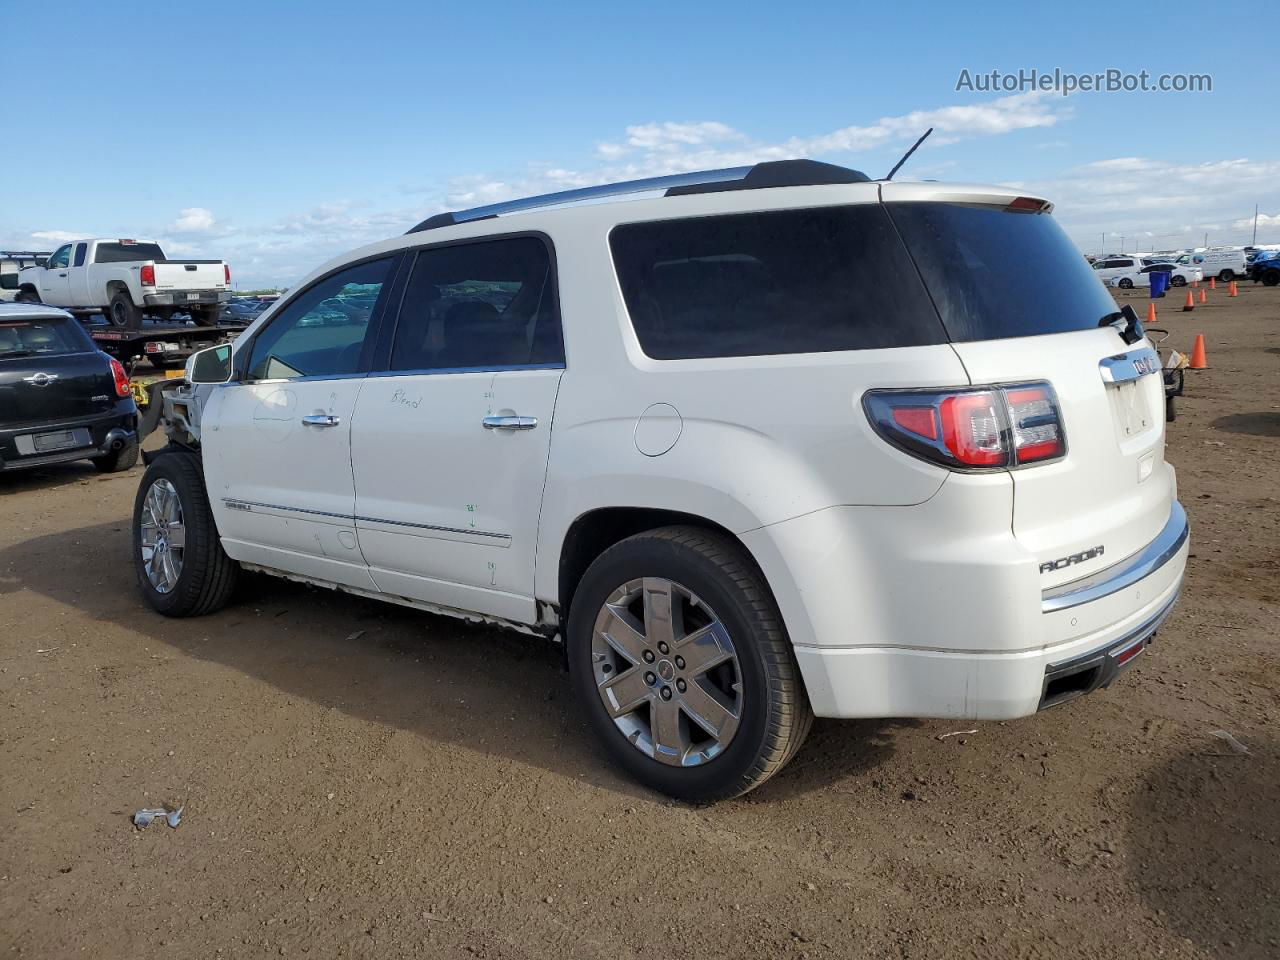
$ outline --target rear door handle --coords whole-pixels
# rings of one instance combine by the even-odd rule
[[[490,430],[530,430],[536,428],[538,421],[535,417],[512,416],[489,416],[482,419],[483,428]]]
[[[332,415],[322,414],[304,416],[302,419],[302,424],[320,427],[331,427],[339,425],[341,421],[339,417]]]

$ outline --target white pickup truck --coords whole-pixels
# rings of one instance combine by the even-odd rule
[[[103,313],[114,327],[137,329],[145,315],[168,321],[177,312],[187,312],[199,326],[215,326],[223,302],[230,298],[230,269],[222,260],[168,260],[157,243],[127,239],[87,239],[64,244],[52,254],[44,265],[25,268],[19,274],[16,300],[54,305],[76,314]]]

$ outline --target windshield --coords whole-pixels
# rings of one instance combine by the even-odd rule
[[[0,359],[27,356],[84,352],[92,348],[76,320],[56,318],[34,320],[0,320]]]
[[[953,341],[977,341],[1049,334],[1096,328],[1101,318],[1114,313],[1117,305],[1083,256],[1050,215],[1008,211],[1002,208],[926,202],[902,202],[885,204],[897,226]]]

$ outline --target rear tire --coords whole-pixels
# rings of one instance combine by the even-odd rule
[[[225,606],[234,591],[240,571],[239,564],[227,556],[222,549],[207,496],[199,457],[188,453],[169,453],[156,458],[145,472],[135,502],[133,518],[133,556],[139,589],[147,603],[160,614],[172,617],[188,617],[209,614]]]
[[[1230,282],[1236,277],[1233,271],[1229,269],[1225,269],[1219,273],[1218,278],[1220,282]]]
[[[98,471],[106,473],[121,472],[132,468],[137,463],[139,455],[139,445],[136,438],[131,438],[125,442],[121,448],[105,456],[93,458],[91,462]]]
[[[1134,286],[1131,280],[1127,278],[1122,278],[1118,281],[1117,286],[1123,289],[1130,289]]]
[[[127,291],[117,291],[111,298],[106,314],[108,322],[113,326],[120,329],[136,330],[140,327],[142,319],[142,311],[136,307]]]
[[[1275,286],[1280,283],[1280,271],[1271,270],[1264,273],[1261,278],[1264,286],[1271,287]]]
[[[798,749],[811,727],[812,714],[781,617],[764,578],[737,544],[723,535],[697,527],[677,526],[640,533],[611,547],[594,561],[575,590],[567,628],[567,650],[573,685],[593,729],[612,758],[634,778],[655,790],[692,803],[709,803],[747,793],[779,771]],[[672,611],[664,622],[674,639],[669,646],[662,641],[663,609]],[[720,734],[694,721],[695,713],[713,721]],[[624,637],[631,654],[620,651],[618,637]]]

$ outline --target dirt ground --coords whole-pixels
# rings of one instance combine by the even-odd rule
[[[1191,376],[1168,441],[1194,538],[1183,601],[1146,655],[1115,687],[1030,719],[1006,724],[896,721],[817,724],[809,741],[785,772],[748,798],[698,810],[643,791],[607,765],[588,735],[554,648],[515,636],[273,580],[255,579],[234,606],[210,618],[172,622],[146,611],[134,591],[127,525],[140,471],[100,477],[85,463],[0,478],[0,955],[45,958],[247,957],[750,958],[1280,957],[1280,663],[1280,290],[1244,285],[1234,301],[1222,289],[1189,315],[1174,293],[1159,306],[1180,350],[1204,332],[1211,369]],[[137,807],[186,802],[182,826],[134,830],[127,818]]]

